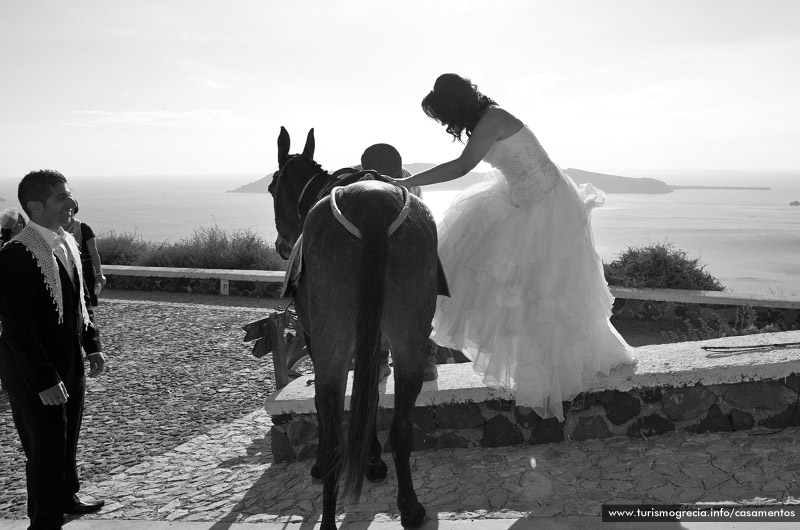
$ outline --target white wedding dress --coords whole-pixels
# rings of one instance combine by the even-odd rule
[[[598,373],[606,374],[617,365],[633,362],[631,348],[609,322],[613,300],[604,277],[601,261],[595,250],[590,223],[590,209],[603,204],[604,194],[590,185],[577,186],[548,156],[530,129],[524,127],[510,137],[495,143],[483,160],[497,168],[492,177],[463,191],[448,209],[439,227],[439,252],[449,283],[451,298],[439,297],[432,336],[437,343],[461,350],[474,361],[474,367],[489,387],[506,387],[514,392],[516,404],[532,407],[541,417],[564,419],[562,402],[575,398]]]

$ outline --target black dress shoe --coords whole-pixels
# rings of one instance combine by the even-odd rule
[[[86,514],[95,512],[101,509],[104,505],[105,501],[102,500],[89,502],[85,502],[80,500],[77,495],[74,495],[69,501],[65,502],[64,509],[64,514]]]

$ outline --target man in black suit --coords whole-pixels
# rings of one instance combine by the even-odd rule
[[[87,353],[91,378],[102,372],[105,362],[82,274],[79,251],[73,237],[62,230],[61,225],[72,220],[75,205],[65,177],[57,171],[43,170],[28,173],[19,184],[18,198],[31,223],[0,250],[0,318],[3,324],[0,339],[0,380],[9,397],[13,419],[27,457],[26,470],[30,530],[49,530],[62,528],[65,514],[89,513],[101,509],[103,501],[83,502],[77,496],[80,487],[76,462],[77,445],[84,404],[85,380],[82,350]]]

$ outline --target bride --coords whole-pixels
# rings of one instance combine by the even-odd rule
[[[464,351],[488,386],[512,389],[517,404],[531,407],[542,417],[564,419],[562,402],[571,400],[601,373],[607,375],[612,367],[633,362],[631,348],[609,322],[613,300],[604,277],[601,261],[595,250],[590,223],[590,209],[603,204],[604,194],[590,185],[577,186],[550,158],[528,126],[479,91],[470,80],[454,74],[443,74],[436,80],[433,90],[423,99],[422,108],[429,117],[441,123],[455,140],[468,139],[460,157],[396,182],[405,187],[430,185],[463,177],[483,159],[495,169],[493,176],[464,190],[445,213],[439,228],[439,251],[452,296],[439,298],[431,337],[440,344]]]

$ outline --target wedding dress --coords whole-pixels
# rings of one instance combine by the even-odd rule
[[[604,194],[590,185],[577,186],[549,157],[529,128],[523,126],[516,134],[495,143],[483,159],[496,169],[491,177],[462,191],[445,213],[439,228],[439,252],[450,286],[451,298],[439,297],[431,338],[440,344],[461,350],[473,360],[474,368],[488,386],[509,388],[515,394],[516,404],[532,407],[543,418],[556,417],[563,422],[562,401],[573,400],[599,373],[606,374],[617,365],[632,362],[632,349],[609,322],[613,300],[603,274],[602,263],[595,250],[590,222],[591,209],[604,203]]]

